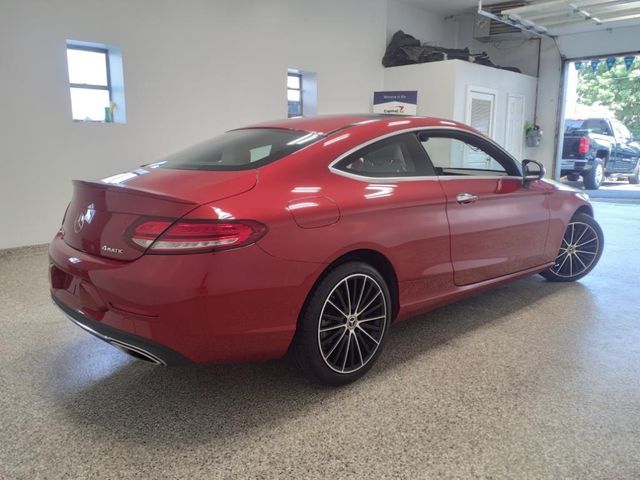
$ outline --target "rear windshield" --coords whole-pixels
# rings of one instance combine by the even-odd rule
[[[257,128],[231,131],[173,154],[156,163],[149,165],[157,168],[167,168],[197,170],[220,170],[227,171],[253,169],[286,156],[306,146],[320,138],[319,134],[293,130]]]
[[[595,133],[607,135],[612,135],[612,133],[609,126],[609,122],[604,119],[587,119],[582,123],[581,129],[589,130]]]

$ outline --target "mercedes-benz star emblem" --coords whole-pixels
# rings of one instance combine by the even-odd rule
[[[85,211],[80,213],[76,219],[74,223],[74,232],[79,233],[84,227],[85,223],[91,223],[95,214],[95,208],[94,204],[90,204]]]

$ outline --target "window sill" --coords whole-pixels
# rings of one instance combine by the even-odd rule
[[[99,120],[84,120],[74,119],[72,120],[74,123],[85,124],[108,124],[106,125],[115,124],[124,124],[124,122],[107,122]]]

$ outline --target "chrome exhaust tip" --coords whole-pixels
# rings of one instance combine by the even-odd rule
[[[118,340],[110,339],[108,343],[131,356],[137,359],[145,361],[152,363],[156,365],[167,366],[167,363],[163,360],[155,355],[139,347],[128,344],[124,342]]]

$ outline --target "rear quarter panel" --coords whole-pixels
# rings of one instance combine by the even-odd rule
[[[341,154],[371,138],[371,134],[354,127],[349,136],[337,140],[333,137],[260,169],[258,184],[254,189],[236,197],[212,203],[193,212],[190,216],[201,215],[204,208],[208,214],[221,213],[229,218],[249,218],[264,222],[270,230],[257,244],[267,252],[277,258],[327,265],[347,253],[355,250],[368,249],[379,252],[391,262],[398,278],[401,305],[417,304],[424,300],[425,295],[436,294],[454,285],[450,259],[449,230],[446,214],[444,193],[437,178],[420,181],[372,181],[345,177],[329,171],[328,165]],[[309,221],[300,221],[301,215]]]

